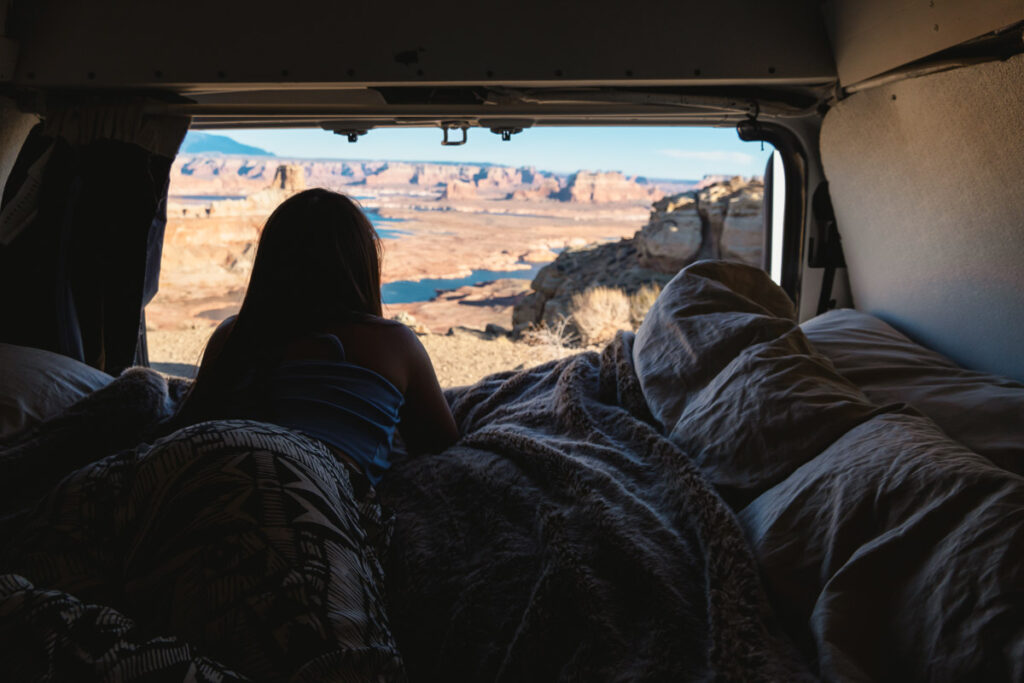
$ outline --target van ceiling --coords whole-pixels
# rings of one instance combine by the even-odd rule
[[[655,1],[624,4],[619,0],[593,0],[583,3],[525,0],[512,4],[453,1],[447,3],[316,0],[273,1],[245,0],[146,2],[135,0],[12,0],[0,40],[0,79],[27,109],[46,113],[46,98],[63,93],[145,93],[155,98],[154,109],[193,116],[193,127],[311,126],[352,132],[382,126],[431,125],[521,127],[532,125],[730,125],[753,116],[802,116],[832,97],[838,84],[850,85],[1024,18],[1022,0],[945,0],[941,3],[882,0],[781,0]]]
[[[263,125],[361,127],[387,125],[428,125],[450,120],[473,125],[494,116],[557,124],[662,123],[730,124],[750,115],[750,101],[735,102],[729,86],[774,88],[790,109],[814,104],[821,95],[817,88],[834,82],[835,70],[817,2],[806,0],[768,3],[733,0],[718,2],[644,2],[626,6],[618,0],[593,0],[587,3],[525,1],[512,4],[454,1],[449,3],[306,0],[285,3],[185,0],[161,3],[109,0],[70,3],[57,0],[16,3],[8,31],[20,42],[12,82],[24,88],[151,91],[178,94],[195,103],[175,108],[194,115],[193,127]],[[639,98],[591,90],[599,86],[643,91]],[[537,89],[555,89],[559,92],[538,95]],[[700,98],[680,87],[700,90]]]

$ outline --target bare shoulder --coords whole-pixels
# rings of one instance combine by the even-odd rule
[[[358,323],[356,323],[357,333],[361,338],[383,346],[391,351],[421,349],[422,345],[414,332],[407,326],[399,322],[381,318]]]
[[[429,356],[415,332],[404,324],[391,321],[386,325],[381,325],[378,331],[381,347],[396,358],[401,358],[405,374],[409,375],[418,372],[425,365],[430,366]]]
[[[331,330],[342,342],[349,360],[375,371],[384,376],[404,393],[412,378],[429,359],[425,350],[413,331],[401,323],[376,318],[368,320],[344,323]]]

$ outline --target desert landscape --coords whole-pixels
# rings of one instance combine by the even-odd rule
[[[760,262],[760,184],[757,179],[649,180],[613,172],[579,171],[570,175],[496,165],[333,160],[293,160],[257,156],[196,153],[179,155],[172,168],[159,294],[145,309],[150,360],[160,370],[190,376],[212,331],[221,320],[237,311],[246,286],[260,230],[268,214],[285,198],[308,187],[327,187],[358,199],[384,240],[383,289],[386,316],[400,319],[419,333],[445,387],[469,383],[492,372],[528,366],[600,344],[608,333],[586,329],[572,296],[596,289],[613,289],[615,302],[604,313],[604,328],[636,326],[643,315],[628,309],[645,306],[678,268],[695,259],[722,255]]]

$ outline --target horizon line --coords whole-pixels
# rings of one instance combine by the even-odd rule
[[[603,173],[616,172],[627,178],[643,178],[649,181],[657,181],[681,183],[695,183],[709,177],[733,177],[754,178],[760,175],[747,176],[735,173],[706,173],[700,178],[677,178],[655,177],[643,174],[629,174],[618,169],[590,169],[580,168],[575,171],[562,172],[543,169],[530,165],[511,165],[492,162],[391,159],[320,157],[279,156],[269,152],[258,154],[227,153],[215,151],[211,152],[180,152],[174,157],[219,157],[260,158],[270,160],[287,161],[372,162],[415,164],[429,164],[453,166],[484,166],[517,169],[534,169],[535,171],[560,176],[569,176],[582,171],[594,173]]]

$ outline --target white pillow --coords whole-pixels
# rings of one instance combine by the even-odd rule
[[[108,374],[65,356],[43,350],[0,343],[0,436],[11,434],[50,418],[88,394],[109,384],[114,378]]]
[[[877,317],[851,309],[838,309],[804,322],[801,327],[815,348],[830,359],[840,374],[854,383],[876,404],[899,402],[907,403],[934,421],[946,434],[1005,469],[1024,475],[1024,385],[1010,379],[962,368],[949,359],[916,343]]]

